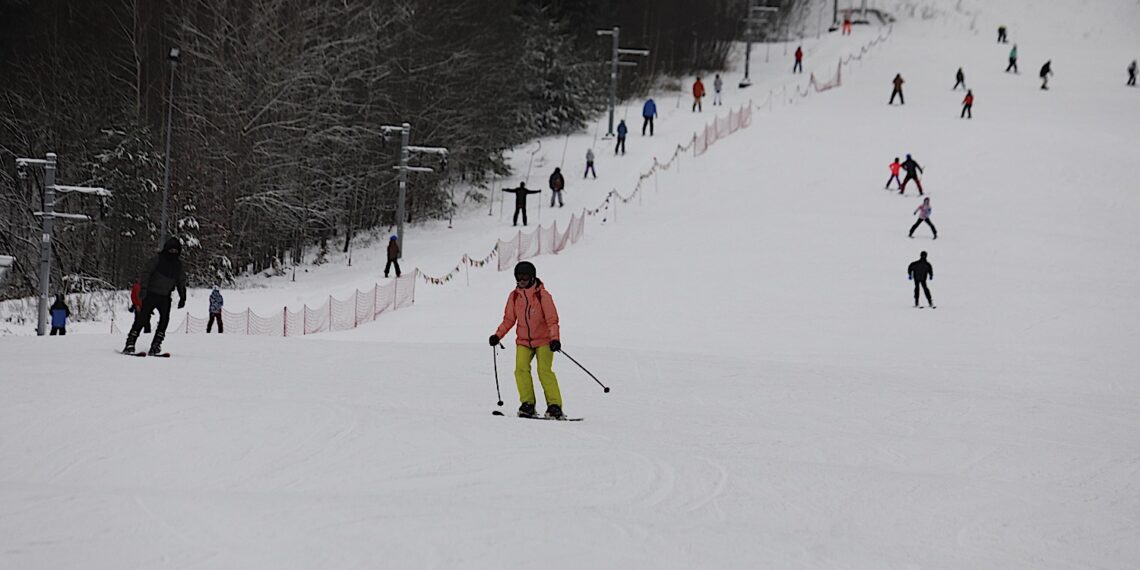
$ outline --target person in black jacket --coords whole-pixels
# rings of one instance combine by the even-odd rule
[[[135,343],[143,327],[149,320],[152,313],[157,309],[159,313],[159,319],[148,354],[155,355],[162,353],[162,345],[169,322],[172,291],[177,289],[180,298],[177,308],[181,309],[185,307],[187,278],[180,258],[181,242],[175,237],[171,237],[165,243],[162,250],[146,264],[140,280],[141,309],[135,312],[135,318],[127,338],[123,353],[128,354],[135,353]]]
[[[556,200],[559,207],[563,207],[562,192],[565,185],[565,181],[563,176],[561,173],[560,168],[556,167],[551,175],[549,179],[549,185],[552,192],[552,196],[550,206],[552,209],[555,205]]]
[[[1040,70],[1039,75],[1042,81],[1041,90],[1047,90],[1048,77],[1053,74],[1051,67],[1051,60],[1045,63]]]
[[[909,264],[908,269],[908,280],[914,281],[914,297],[915,307],[919,307],[919,288],[921,287],[925,294],[927,301],[931,308],[936,308],[933,304],[931,294],[926,284],[927,279],[933,280],[933,270],[931,265],[927,260],[927,252],[923,251],[920,254],[920,259]]]
[[[956,74],[956,82],[952,90],[956,90],[960,84],[963,89],[967,89],[964,81],[964,70],[960,67]]]
[[[902,163],[902,167],[906,172],[899,193],[904,195],[906,186],[910,180],[914,180],[918,188],[920,195],[925,194],[918,176],[923,170],[921,166],[912,158],[910,154],[906,154],[906,160]]]
[[[391,268],[394,266],[397,278],[401,277],[401,270],[398,261],[401,255],[398,239],[398,236],[394,235],[390,237],[390,239],[387,248],[387,262],[384,271],[384,277],[388,279]]]
[[[528,194],[539,194],[540,190],[531,190],[527,189],[524,182],[520,182],[519,188],[504,188],[502,191],[516,194],[516,206],[513,218],[513,226],[517,226],[520,213],[522,214],[523,226],[527,226],[527,221],[526,202]]]

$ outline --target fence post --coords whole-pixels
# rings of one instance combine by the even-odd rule
[[[190,315],[188,312],[185,318],[186,325],[185,330],[186,328],[185,334],[190,334]]]
[[[288,310],[287,306],[283,308],[283,337],[288,337]]]
[[[354,323],[353,328],[357,328],[359,324],[358,319],[359,290],[354,290],[353,302],[354,308]]]
[[[378,301],[378,295],[379,285],[378,283],[374,285],[374,313],[373,318],[375,319],[379,315],[380,311]],[[414,270],[418,272],[418,269]]]
[[[302,334],[303,336],[308,334],[307,327],[307,314],[309,310],[305,303],[302,310],[303,314],[303,323]]]
[[[333,331],[333,298],[331,294],[329,297],[329,314],[328,331],[331,332]]]
[[[393,310],[398,309],[398,287],[399,277],[395,278],[397,279],[393,279],[392,288],[393,286],[393,307],[392,305]]]

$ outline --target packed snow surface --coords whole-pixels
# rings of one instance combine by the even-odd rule
[[[780,45],[753,59],[754,87],[738,90],[739,70],[726,74],[725,105],[691,113],[688,98],[662,94],[656,137],[640,137],[639,101],[629,103],[629,155],[613,158],[608,141],[597,140],[599,181],[578,177],[595,131],[544,143],[529,184],[542,188],[552,166],[565,166],[567,207],[554,214],[544,205],[543,224],[598,205],[612,187],[626,194],[641,173],[715,115],[775,91],[779,101],[754,115],[753,124],[656,178],[638,203],[623,204],[617,219],[590,218],[585,240],[560,254],[533,259],[561,312],[563,347],[613,389],[609,395],[565,357],[555,359],[567,413],[584,423],[538,422],[498,416],[489,335],[498,323],[513,278],[487,267],[441,287],[420,284],[415,304],[352,331],[297,339],[171,334],[172,359],[120,357],[123,335],[75,334],[60,338],[0,337],[0,568],[1132,568],[1140,558],[1140,313],[1136,177],[1140,90],[1125,88],[1125,66],[1139,54],[1140,4],[1124,0],[1089,3],[947,1],[879,3],[899,17],[890,38],[844,72],[842,87],[788,104],[781,87],[803,83]],[[228,294],[227,307],[271,308],[379,281],[380,246],[359,253],[352,267],[328,267]],[[445,273],[464,252],[480,257],[513,228],[475,208],[449,229],[435,224],[411,230],[407,264]],[[938,239],[925,226],[906,237],[920,198],[883,190],[890,160],[909,153],[923,166]],[[806,70],[830,79],[837,61],[884,30],[865,25],[851,36],[806,37]],[[935,309],[914,309],[906,266],[929,251]],[[498,379],[508,415],[517,407],[512,348],[498,355]],[[1002,23],[1021,50],[1021,75],[1003,74],[1009,46],[993,42]],[[960,65],[976,98],[973,120],[958,118],[963,91],[950,91]],[[886,105],[895,73],[904,75],[906,106]],[[1040,91],[1036,71],[1049,58],[1055,72],[1048,91]],[[524,147],[514,159],[523,179],[532,148]],[[204,305],[208,291],[196,291],[191,306]]]

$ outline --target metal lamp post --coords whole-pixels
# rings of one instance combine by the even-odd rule
[[[166,138],[164,162],[164,181],[161,217],[161,232],[160,243],[165,243],[169,235],[168,214],[168,208],[170,181],[170,161],[172,130],[173,100],[175,72],[180,55],[180,49],[175,47],[170,50],[168,57],[170,64],[170,84],[169,88],[166,130]]]
[[[610,100],[608,118],[608,129],[606,137],[614,137],[614,119],[617,96],[617,86],[619,67],[630,67],[637,66],[636,62],[619,60],[620,55],[631,55],[648,56],[651,52],[646,49],[624,48],[619,47],[620,39],[620,27],[615,26],[610,30],[596,30],[596,36],[612,36],[612,50],[610,63],[611,67],[610,78]]]
[[[98,187],[86,187],[59,185],[55,184],[57,157],[56,153],[47,153],[44,159],[17,158],[16,162],[21,176],[26,176],[27,168],[31,166],[43,167],[44,173],[44,210],[32,213],[36,216],[42,218],[42,238],[40,244],[40,266],[37,335],[42,336],[47,334],[47,317],[49,305],[50,278],[54,224],[55,219],[69,219],[87,221],[92,219],[88,216],[80,214],[55,213],[55,196],[57,192],[62,194],[73,193],[90,194],[103,197],[111,197],[112,191]]]
[[[407,172],[435,172],[434,168],[418,166],[409,166],[408,163],[412,152],[437,155],[441,157],[441,166],[446,169],[448,149],[441,147],[414,146],[409,144],[410,138],[411,125],[405,122],[398,126],[385,125],[380,127],[381,133],[385,140],[393,133],[400,132],[401,139],[400,163],[393,168],[400,171],[397,210],[397,244],[400,250],[400,259],[404,252],[403,232],[406,206]]]

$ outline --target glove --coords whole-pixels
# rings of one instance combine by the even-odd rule
[[[929,275],[929,278],[932,282],[934,279],[933,275],[932,274],[930,277]]]
[[[133,313],[135,312],[135,308],[133,304],[128,308],[128,312]]]
[[[177,308],[180,309],[184,308],[186,303],[186,299],[184,298],[180,298]]]
[[[561,348],[561,344],[559,339],[555,339],[550,342],[550,349],[554,352],[559,352]]]
[[[912,277],[909,273],[907,279],[910,280],[912,280]]]
[[[489,342],[490,346],[494,347],[499,345],[500,341],[500,338],[496,335],[491,335],[489,338]]]

